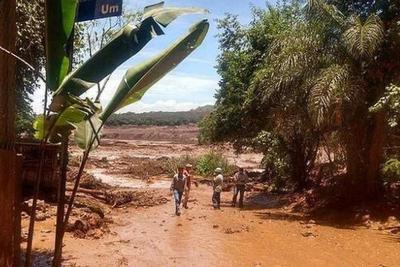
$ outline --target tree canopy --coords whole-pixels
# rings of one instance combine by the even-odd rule
[[[378,102],[383,106],[388,102],[388,92],[392,85],[399,85],[400,61],[400,30],[398,23],[400,19],[399,4],[391,1],[338,1],[310,0],[306,3],[302,1],[286,1],[276,6],[270,6],[265,10],[253,9],[253,21],[247,26],[240,25],[235,17],[230,15],[219,21],[220,34],[219,39],[221,49],[217,69],[221,76],[220,87],[216,95],[217,103],[215,111],[201,122],[203,139],[211,141],[231,141],[239,147],[252,146],[264,151],[267,160],[272,154],[278,157],[268,163],[285,162],[273,168],[285,166],[285,170],[298,189],[305,189],[310,182],[310,175],[323,149],[330,148],[328,156],[335,155],[336,172],[345,168],[351,188],[370,197],[378,195],[382,184],[380,169],[385,157],[384,147],[390,137],[387,127],[388,117],[387,108],[370,109]]]

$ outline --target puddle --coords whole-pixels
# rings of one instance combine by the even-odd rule
[[[95,169],[93,170],[88,170],[88,172],[94,176],[94,177],[111,186],[114,186],[128,188],[141,188],[162,189],[169,188],[171,183],[170,181],[166,180],[159,180],[155,181],[147,182],[144,180],[136,179],[122,176],[118,176],[109,174],[105,174],[100,170]]]

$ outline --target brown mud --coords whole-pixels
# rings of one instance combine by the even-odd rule
[[[242,210],[230,206],[231,192],[224,192],[222,210],[213,210],[210,204],[210,187],[202,185],[193,190],[193,197],[188,210],[184,210],[180,217],[174,216],[172,199],[167,204],[146,208],[129,207],[124,209],[115,209],[109,215],[114,223],[109,225],[110,232],[101,239],[77,239],[70,235],[66,235],[64,251],[65,266],[237,266],[398,266],[400,259],[400,242],[396,237],[385,232],[360,226],[339,226],[325,222],[314,221],[304,215],[290,212],[285,206],[285,202],[274,196],[264,195],[246,199],[246,207]],[[51,247],[54,233],[47,233],[41,229],[51,228],[51,221],[47,225],[39,223],[38,229],[43,235],[42,239],[35,243],[35,248],[47,252]],[[164,189],[164,195],[168,194]]]
[[[222,192],[222,210],[214,210],[211,206],[211,187],[203,184],[198,187],[193,187],[188,209],[184,210],[180,217],[174,215],[173,201],[168,189],[170,179],[165,169],[155,163],[163,159],[185,155],[198,156],[214,148],[226,155],[231,163],[241,165],[247,168],[257,168],[262,155],[249,152],[238,156],[228,145],[216,147],[202,146],[185,141],[194,137],[197,131],[188,131],[192,133],[178,141],[165,140],[171,137],[157,138],[163,140],[135,140],[137,136],[125,140],[105,139],[100,147],[93,153],[87,169],[89,185],[91,175],[102,180],[104,188],[113,188],[135,192],[133,200],[128,204],[115,207],[100,202],[104,218],[97,216],[90,218],[93,213],[84,205],[75,209],[71,219],[72,223],[86,218],[89,225],[98,223],[97,228],[91,229],[83,236],[76,229],[66,233],[63,251],[63,266],[216,266],[358,266],[400,266],[400,235],[389,228],[383,228],[384,224],[373,223],[369,225],[350,223],[339,223],[334,220],[323,220],[298,212],[294,212],[288,197],[258,192],[248,192],[245,201],[245,208],[241,210],[230,206],[232,192]],[[46,206],[50,215],[36,223],[34,247],[35,266],[48,266],[51,258],[55,232],[55,206]],[[81,152],[74,148],[71,169],[76,168],[76,164]],[[149,138],[150,132],[160,130],[156,127],[147,127],[145,138]],[[23,229],[26,233],[28,215],[23,221]],[[397,226],[398,220],[394,217],[392,224]],[[85,228],[86,221],[76,226]],[[87,195],[79,194],[84,198],[94,200]]]

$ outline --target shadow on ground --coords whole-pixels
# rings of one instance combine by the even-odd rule
[[[51,266],[51,262],[53,257],[53,251],[47,250],[33,250],[32,253],[31,258],[32,266],[37,267],[47,267]],[[22,253],[22,258],[23,266],[25,263],[25,256],[26,250],[23,250]]]

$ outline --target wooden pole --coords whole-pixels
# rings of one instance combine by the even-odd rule
[[[17,226],[20,222],[18,213],[19,211],[19,177],[17,171],[17,158],[16,154],[13,150],[15,142],[15,59],[6,53],[0,52],[0,146],[2,149],[0,151],[0,241],[0,266],[8,267],[20,265],[19,259],[20,247],[19,241],[20,235],[20,227]],[[16,0],[0,0],[0,46],[11,52],[15,53],[16,27]]]
[[[55,246],[52,267],[60,267],[61,265],[64,230],[65,204],[66,181],[67,179],[68,153],[69,133],[63,133],[62,139],[62,143],[61,150],[62,148],[61,161],[61,173],[59,181],[58,196],[57,218],[56,229]],[[68,73],[72,71],[73,60],[75,29],[74,25],[66,46],[66,50],[70,61]]]
[[[52,264],[53,267],[57,267],[61,266],[61,262],[63,241],[63,226],[65,210],[65,200],[66,184],[67,176],[68,154],[68,147],[69,135],[64,134],[62,138],[63,138],[62,142],[61,161],[60,159],[61,165],[61,173],[59,181],[58,190],[58,198],[57,217],[56,230],[55,245],[54,256]]]

